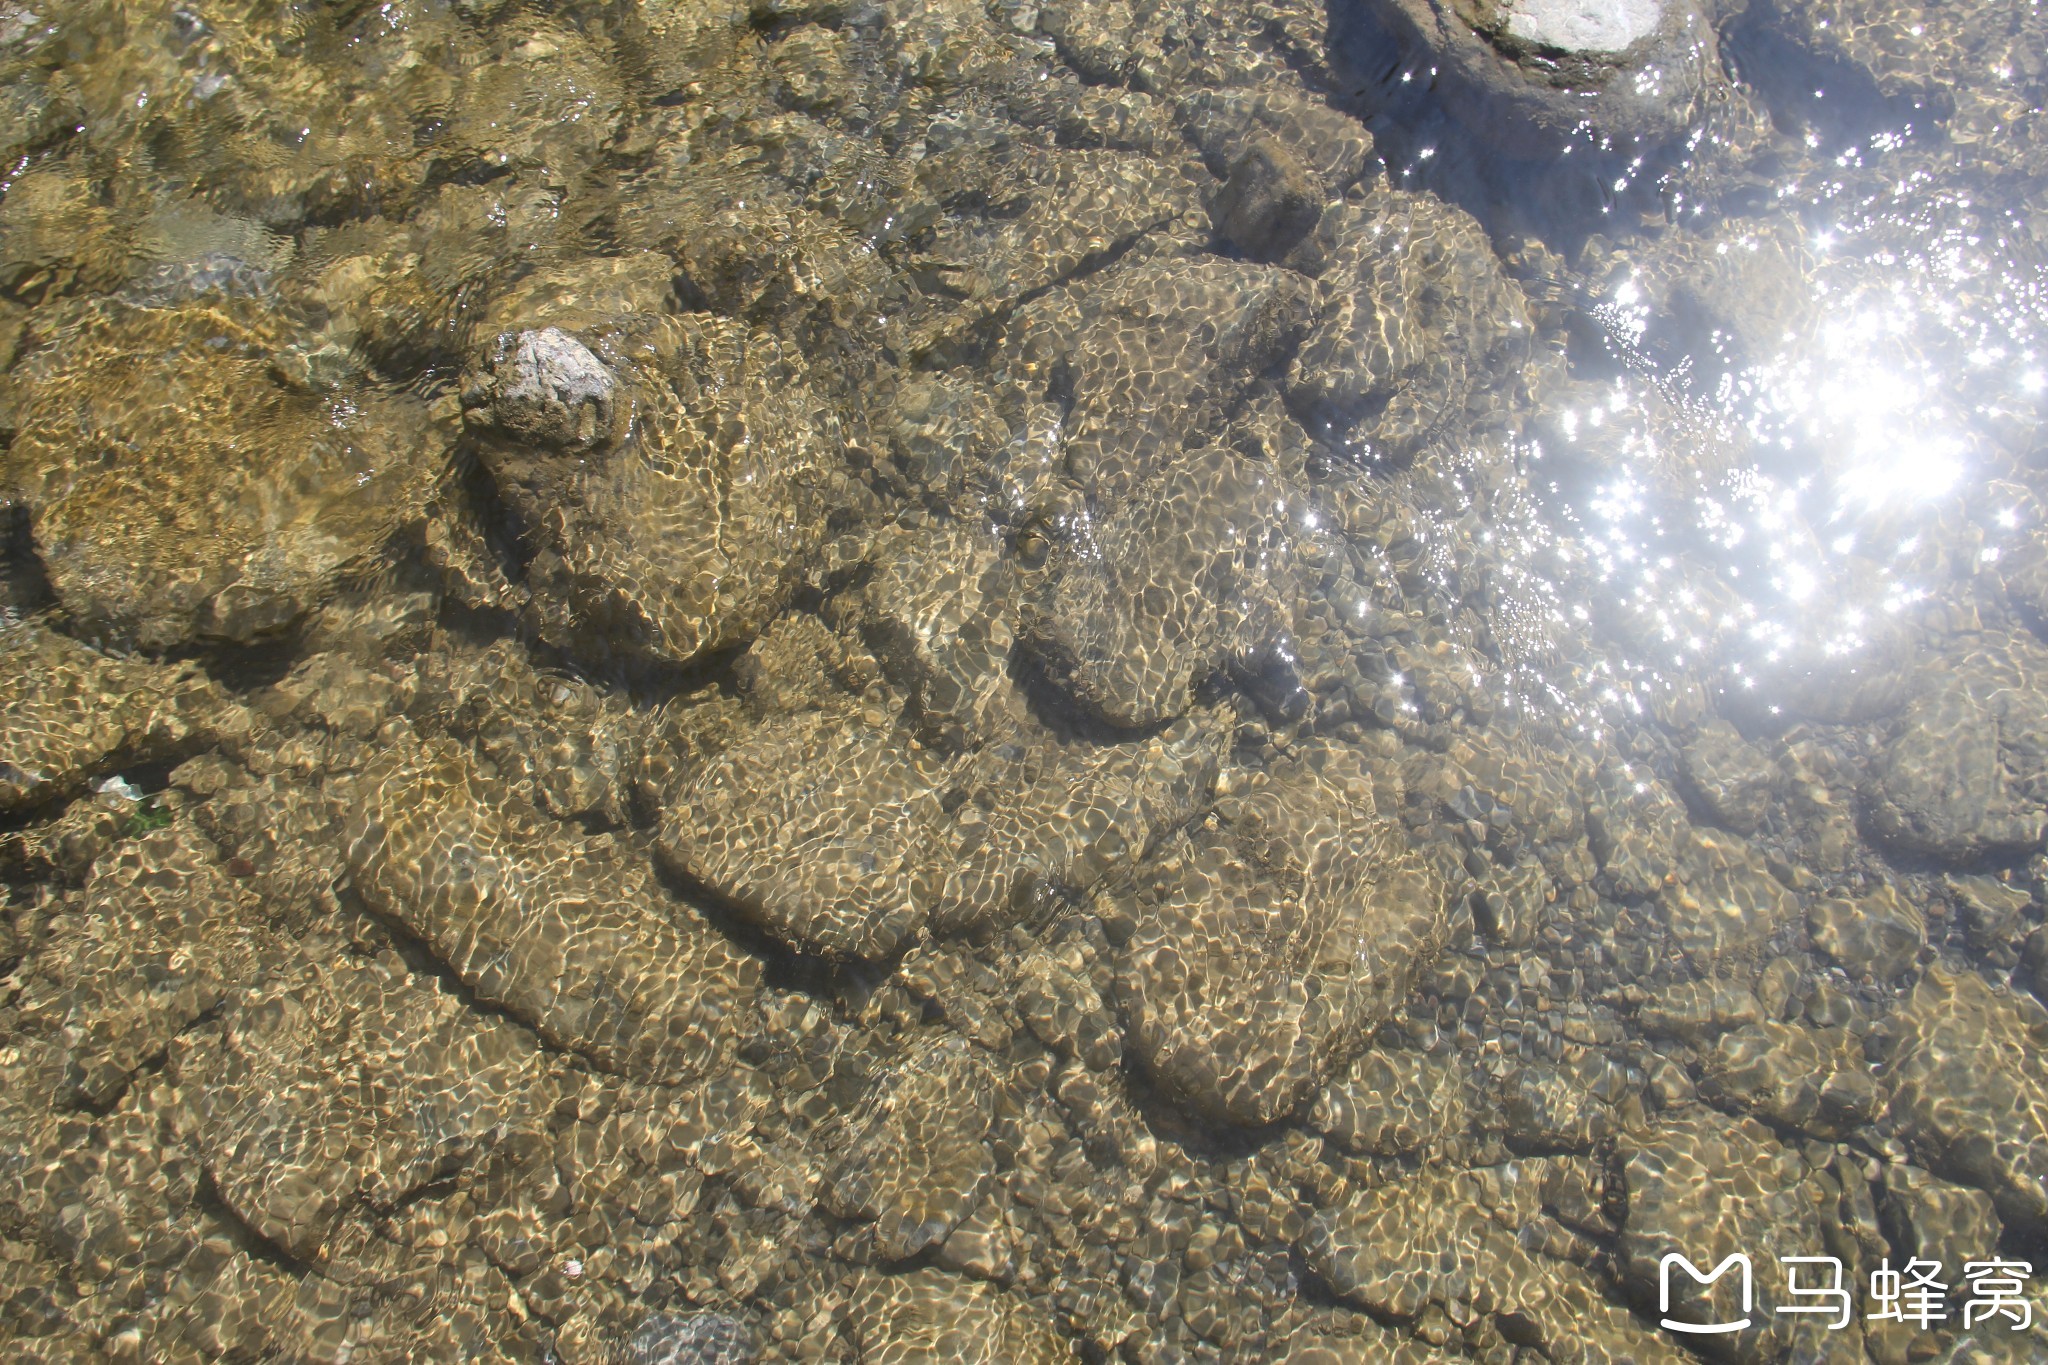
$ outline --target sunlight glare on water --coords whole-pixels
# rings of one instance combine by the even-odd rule
[[[1978,506],[1998,442],[2032,426],[2040,405],[2043,271],[2014,259],[2009,240],[1959,192],[1933,193],[1919,176],[1882,187],[1863,208],[1809,234],[1797,278],[1769,277],[1800,325],[1738,344],[1719,328],[1691,351],[1662,334],[1670,301],[1630,268],[1589,303],[1623,371],[1610,387],[1559,416],[1550,453],[1572,458],[1574,444],[1623,432],[1620,461],[1563,504],[1559,522],[1614,594],[1614,604],[1648,626],[1634,638],[1650,648],[1618,666],[1651,692],[1663,667],[1718,661],[1731,685],[1753,695],[1787,661],[1851,660],[1929,595],[1928,575],[1950,571],[1930,557],[1925,531],[1936,523],[1974,518],[1990,534],[1982,555],[1996,559],[1996,537],[2018,527],[2016,511]],[[1787,181],[1779,198],[1810,194],[1807,181]],[[1756,250],[1755,242],[1719,242],[1718,254]],[[1839,197],[1840,185],[1824,185],[1820,203]]]
[[[2047,440],[2048,0],[35,0],[0,4],[0,1360],[986,1365],[2048,1361],[2048,1278],[2036,1276],[2019,1323],[1930,1320],[1911,1332],[1876,1310],[1886,1266],[2048,1253],[2048,444]],[[1832,1264],[1864,1311],[1823,1326],[1780,1272]],[[1735,1277],[1669,1304],[1669,1270],[1749,1261],[1734,1325],[1711,1322]]]

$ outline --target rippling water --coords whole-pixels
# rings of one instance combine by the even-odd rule
[[[0,1343],[18,1360],[1527,1362],[2048,1360],[2048,639],[2048,254],[2048,19],[2031,0],[1328,0],[842,0],[86,4],[0,6],[0,878]]]

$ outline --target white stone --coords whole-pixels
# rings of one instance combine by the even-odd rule
[[[1518,40],[1570,52],[1621,52],[1655,33],[1664,18],[1663,0],[1514,0],[1509,9],[1508,32]]]

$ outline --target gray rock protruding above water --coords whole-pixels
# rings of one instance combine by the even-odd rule
[[[1534,46],[1578,53],[1621,53],[1655,34],[1671,6],[1659,0],[1619,0],[1615,3],[1589,3],[1584,0],[1509,0],[1503,5],[1472,5],[1475,10],[1497,9],[1505,15],[1505,31],[1513,38]]]
[[[581,341],[558,327],[545,327],[500,338],[492,370],[475,397],[489,403],[495,424],[512,434],[556,447],[586,447],[610,437],[616,416],[616,381],[610,371]]]
[[[1360,54],[1391,39],[1404,65],[1432,70],[1443,105],[1512,154],[1525,155],[1558,146],[1582,128],[1609,137],[1655,144],[1683,131],[1720,73],[1715,35],[1708,13],[1697,0],[1358,0],[1359,12],[1336,23],[1338,50]]]

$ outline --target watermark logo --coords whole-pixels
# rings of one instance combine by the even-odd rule
[[[1783,1257],[1779,1261],[1787,1270],[1787,1298],[1796,1301],[1777,1307],[1778,1314],[1833,1314],[1835,1319],[1827,1324],[1830,1330],[1840,1330],[1847,1327],[1853,1315],[1852,1296],[1844,1284],[1844,1267],[1838,1259],[1831,1257]],[[1812,1267],[1807,1278],[1827,1283],[1801,1285],[1801,1266]]]
[[[1725,1258],[1709,1272],[1703,1272],[1686,1257],[1677,1253],[1664,1255],[1659,1264],[1659,1306],[1661,1326],[1671,1331],[1689,1334],[1723,1334],[1745,1330],[1750,1327],[1754,1298],[1751,1260],[1745,1253],[1733,1253]],[[1680,1268],[1699,1286],[1710,1287],[1732,1268],[1740,1270],[1739,1287],[1742,1316],[1739,1320],[1710,1324],[1690,1323],[1670,1318],[1672,1274],[1673,1268]]]
[[[1952,1307],[1960,1300],[1963,1330],[2001,1324],[2013,1331],[2029,1331],[2034,1321],[2033,1303],[2025,1296],[2033,1265],[2025,1261],[1997,1259],[1965,1262],[1962,1273],[1968,1290],[1944,1282],[1942,1262],[1912,1257],[1896,1270],[1887,1257],[1870,1272],[1865,1300],[1867,1321],[1895,1321],[1925,1330],[1950,1319]],[[1658,1300],[1662,1328],[1688,1335],[1716,1335],[1743,1331],[1752,1327],[1755,1301],[1752,1260],[1738,1251],[1705,1271],[1681,1253],[1669,1253],[1659,1261]],[[1772,1311],[1779,1315],[1826,1315],[1828,1331],[1846,1329],[1855,1315],[1856,1302],[1842,1261],[1830,1256],[1791,1256],[1778,1258],[1785,1279],[1782,1300]],[[1704,1295],[1729,1275],[1741,1315],[1710,1322],[1689,1322],[1671,1317],[1675,1272],[1681,1272]]]

